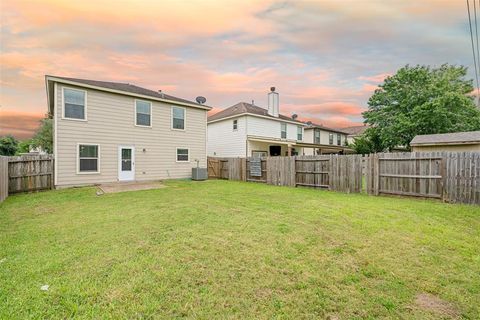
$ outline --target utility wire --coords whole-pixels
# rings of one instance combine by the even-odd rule
[[[474,15],[475,29],[476,47],[476,53],[477,61],[478,73],[480,76],[480,62],[479,45],[478,26],[477,21],[477,17],[476,0],[473,0],[474,10]],[[479,10],[480,8],[480,0],[479,1]],[[480,97],[478,97],[479,98],[480,100]]]
[[[477,59],[475,51],[475,47],[473,37],[472,25],[471,18],[469,2],[469,0],[466,0],[467,4],[468,17],[469,21],[469,25],[471,40],[472,51],[473,55],[475,71],[475,75],[477,87],[477,102],[480,95],[480,89],[478,76]]]

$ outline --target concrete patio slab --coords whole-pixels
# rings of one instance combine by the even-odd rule
[[[118,182],[98,185],[99,194],[108,193],[115,193],[133,191],[146,190],[163,188],[166,186],[160,181],[147,181],[143,182],[134,181],[130,182]]]

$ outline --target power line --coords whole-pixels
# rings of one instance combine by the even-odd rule
[[[478,32],[477,17],[476,0],[473,0],[474,10],[475,31],[476,45],[476,54],[478,66],[478,73],[480,76],[480,63],[479,44],[479,39]],[[480,10],[480,5],[479,8]],[[478,88],[478,85],[477,86]],[[479,98],[480,100],[480,97]]]
[[[469,21],[469,26],[471,39],[472,51],[474,62],[475,71],[475,75],[477,87],[477,102],[480,95],[480,89],[478,76],[477,59],[475,51],[475,47],[473,37],[472,25],[471,20],[470,8],[469,4],[469,0],[466,0],[467,4],[467,8]]]

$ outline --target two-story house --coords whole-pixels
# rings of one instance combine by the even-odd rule
[[[208,155],[220,157],[240,157],[253,156],[253,157],[289,155],[302,154],[303,150],[299,145],[304,139],[304,127],[306,126],[303,122],[296,120],[296,116],[289,117],[279,113],[279,95],[273,86],[268,94],[268,110],[250,103],[242,102],[236,104],[213,115],[208,118]]]
[[[311,122],[307,122],[307,126],[305,128],[305,137],[304,139],[306,143],[313,144],[311,148],[304,148],[304,155],[315,155],[326,154],[339,153],[343,154],[353,152],[347,145],[348,145],[347,133],[340,130],[326,127],[322,125],[315,124]]]
[[[57,187],[77,186],[119,181],[150,180],[191,177],[191,168],[198,164],[206,168],[207,163],[206,146],[208,106],[129,84],[50,76],[46,76],[47,101],[50,115],[53,119],[55,165],[54,170],[54,182]]]

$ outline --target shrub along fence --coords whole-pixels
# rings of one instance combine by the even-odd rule
[[[366,156],[356,155],[329,155],[311,156],[252,158],[208,158],[209,168],[209,177],[295,187],[299,186],[325,189],[351,193],[362,192],[362,176],[366,178],[365,191],[371,195],[389,194],[394,195],[423,197],[440,199],[447,202],[456,203],[480,204],[480,152],[432,152],[430,153],[379,153]],[[215,170],[210,170],[212,163],[220,167]]]
[[[10,194],[22,192],[28,192],[55,188],[54,187],[54,159],[52,155],[21,155],[23,156],[3,157],[0,158],[0,202],[2,201]]]

